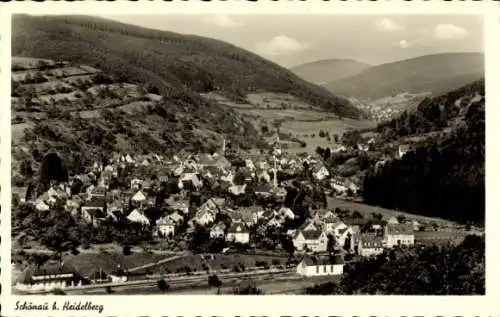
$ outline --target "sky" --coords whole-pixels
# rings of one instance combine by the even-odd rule
[[[208,37],[228,42],[255,53],[286,67],[323,59],[338,58],[353,59],[375,65],[425,55],[452,52],[484,52],[484,29],[482,17],[471,15],[306,15],[244,15],[240,14],[226,15],[192,15],[119,15],[102,17],[145,27]]]

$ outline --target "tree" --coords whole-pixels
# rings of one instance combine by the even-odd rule
[[[28,178],[32,177],[34,172],[33,173],[32,164],[30,160],[23,160],[20,166],[20,174]]]
[[[217,275],[213,274],[208,277],[208,285],[212,287],[215,287],[220,288],[222,286],[222,282]]]
[[[123,247],[123,255],[127,256],[132,254],[131,247],[128,245],[127,245]]]
[[[59,182],[68,182],[68,173],[62,159],[55,153],[49,153],[43,158],[40,170],[40,183],[46,186],[49,185],[52,180]]]
[[[161,279],[157,281],[157,286],[160,291],[164,292],[169,291],[167,290],[171,287],[170,286],[164,279]]]
[[[333,234],[328,234],[327,241],[327,252],[331,254],[333,254],[335,250],[336,240]]]
[[[359,211],[355,210],[352,214],[352,218],[358,219],[362,219],[363,217],[363,216]]]
[[[238,170],[235,175],[233,181],[234,184],[237,185],[241,185],[245,184],[245,177],[246,179],[244,172],[242,170]]]

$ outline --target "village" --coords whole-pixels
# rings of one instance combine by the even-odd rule
[[[285,275],[294,277],[341,276],[345,262],[380,254],[386,249],[415,245],[415,232],[425,231],[424,224],[404,217],[391,217],[386,219],[379,213],[364,218],[358,211],[327,208],[326,196],[356,201],[361,185],[331,174],[323,164],[320,155],[294,156],[283,153],[276,138],[267,154],[235,160],[234,150],[226,149],[225,140],[220,153],[189,155],[180,154],[169,158],[156,154],[144,155],[116,154],[105,164],[97,161],[86,174],[70,175],[68,182],[52,182],[50,188],[39,196],[28,193],[18,203],[31,205],[40,213],[59,208],[74,219],[94,228],[96,232],[126,226],[134,229],[133,233],[142,237],[141,243],[164,241],[163,249],[175,253],[172,258],[132,268],[117,262],[107,268],[107,272],[101,267],[95,267],[82,274],[81,270],[64,262],[50,261],[38,267],[27,267],[15,285],[18,290],[28,292],[44,292],[56,289],[79,289],[94,285],[121,286],[141,280],[151,283],[151,279],[166,278],[183,280],[218,274],[219,278],[268,274],[274,276]],[[194,272],[184,267],[175,271],[165,270],[158,274],[150,269],[187,254],[200,253],[212,257],[217,254],[245,253],[250,255],[269,252],[284,259],[271,262],[255,261],[254,267],[234,266],[222,266],[218,271],[204,265],[205,270]],[[394,157],[401,157],[407,149],[400,148]],[[130,252],[130,245],[125,245],[123,253]]]

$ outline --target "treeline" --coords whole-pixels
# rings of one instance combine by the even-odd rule
[[[484,237],[468,235],[460,245],[429,246],[424,248],[404,248],[387,251],[374,258],[364,258],[360,261],[348,263],[345,267],[343,277],[339,283],[333,282],[316,285],[305,290],[305,294],[329,295],[333,294],[356,295],[485,295],[485,244]]]
[[[223,42],[195,36],[186,36],[169,32],[148,29],[102,19],[80,16],[40,17],[16,16],[13,20],[13,54],[17,55],[49,58],[87,64],[118,76],[137,82],[147,82],[167,98],[197,104],[203,102],[197,93],[215,90],[241,97],[251,92],[268,91],[290,93],[312,104],[317,105],[346,117],[358,117],[359,112],[347,99],[336,97],[325,89],[307,82],[285,69],[252,53]]]
[[[485,111],[484,99],[470,105],[465,114],[463,124],[447,135],[429,141],[427,146],[418,148],[414,151],[408,153],[400,160],[394,160],[376,171],[371,170],[364,179],[363,190],[363,196],[366,203],[428,216],[440,217],[463,222],[470,221],[480,223],[484,223],[485,207]]]

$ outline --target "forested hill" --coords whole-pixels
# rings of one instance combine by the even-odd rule
[[[484,79],[437,98],[426,101],[420,105],[417,113],[394,121],[385,127],[399,135],[406,135],[419,129],[426,131],[447,126],[447,131],[427,139],[426,144],[411,151],[398,160],[394,160],[376,171],[370,171],[364,179],[363,192],[364,199],[368,203],[424,215],[440,217],[465,222],[470,221],[484,224],[485,206],[485,114]]]
[[[384,140],[389,141],[402,137],[421,134],[436,131],[451,130],[466,122],[467,116],[471,107],[476,107],[478,103],[484,104],[485,89],[483,78],[455,90],[434,98],[427,98],[420,103],[415,110],[405,112],[400,116],[389,121],[381,123],[377,126],[377,131],[381,133]]]
[[[195,36],[144,28],[104,19],[84,16],[35,16],[20,15],[13,17],[12,48],[12,55],[62,60],[89,65],[105,72],[134,82],[147,83],[149,92],[156,93],[174,101],[181,99],[194,104],[201,103],[198,93],[216,90],[229,97],[241,98],[252,92],[284,92],[289,93],[306,102],[334,112],[342,117],[359,117],[359,111],[345,99],[336,97],[325,89],[305,81],[291,72],[255,54],[221,41]]]
[[[435,96],[457,88],[484,77],[484,53],[446,53],[442,54],[428,55],[419,57],[375,66],[351,77],[326,83],[324,86],[334,93],[341,96],[352,97],[363,100],[373,100],[405,93],[417,94],[424,93],[431,93]]]
[[[357,74],[371,67],[369,64],[350,59],[329,59],[325,60],[321,60],[313,62],[297,65],[290,68],[294,73],[307,80],[313,83],[321,84],[346,78]]]

